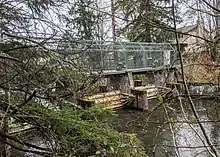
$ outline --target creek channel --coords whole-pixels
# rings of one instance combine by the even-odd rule
[[[111,120],[111,125],[116,129],[121,132],[131,133],[136,135],[140,140],[148,151],[148,157],[176,157],[178,153],[179,157],[209,157],[210,155],[207,150],[203,143],[197,134],[198,132],[203,139],[204,137],[201,130],[198,124],[195,119],[190,106],[186,97],[181,97],[182,102],[188,121],[185,119],[178,100],[171,102],[170,101],[165,103],[166,113],[163,106],[156,100],[150,100],[151,107],[156,109],[151,112],[129,109],[125,109],[117,110],[116,113],[117,116]],[[220,100],[217,98],[204,98],[201,96],[196,96],[193,100],[199,115],[201,121],[206,133],[210,139],[213,144],[220,150]],[[210,94],[210,90],[212,93],[217,88],[209,89],[207,93],[206,87],[197,87],[193,88],[191,87],[190,91],[194,94]],[[176,148],[174,146],[173,138],[175,138]],[[170,124],[171,124],[173,133],[171,133]],[[190,127],[189,123],[193,126],[194,130]]]
[[[177,157],[176,151],[177,153],[178,151],[179,157],[211,157],[203,143],[196,133],[197,132],[204,138],[200,128],[194,117],[187,99],[186,97],[181,97],[182,103],[187,116],[188,122],[186,120],[183,116],[179,101],[175,99],[165,102],[167,112],[165,112],[163,105],[156,100],[152,100],[148,103],[151,105],[151,109],[157,108],[151,112],[152,111],[145,111],[130,109],[124,109],[116,110],[116,116],[109,120],[109,124],[118,131],[127,133],[136,134],[136,135],[146,149],[149,157]],[[191,94],[197,94],[197,97],[193,98],[194,102],[202,123],[208,136],[213,144],[220,150],[220,100],[218,97],[214,98],[202,98],[202,96],[198,96],[198,94],[205,94],[216,93],[217,87],[211,88],[202,86],[204,87],[190,87]],[[39,157],[39,155],[34,155],[29,153],[23,154],[18,154],[18,152],[14,152],[14,155],[22,157]],[[33,138],[35,144],[41,145],[38,137]],[[177,149],[174,149],[173,136],[175,139]],[[173,135],[171,132],[170,127],[170,123],[173,129]],[[194,128],[194,131],[189,125],[190,122]]]

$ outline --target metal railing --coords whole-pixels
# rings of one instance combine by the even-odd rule
[[[172,65],[174,61],[178,59],[178,54],[174,47],[167,43],[156,43],[134,42],[125,42],[101,41],[79,40],[68,39],[58,38],[54,38],[50,40],[45,40],[44,46],[58,53],[65,58],[71,59],[75,64],[82,68],[88,69],[93,71],[116,70],[145,68],[156,68],[162,66],[167,66]],[[42,38],[38,38],[33,40],[41,42]],[[5,39],[6,41],[11,39]]]
[[[166,66],[170,65],[178,58],[177,55],[178,54],[174,47],[173,47],[168,43],[151,43],[129,42],[123,42],[101,41],[72,41],[74,42],[66,41],[61,41],[57,43],[57,51],[72,58],[72,60],[75,60],[77,65],[81,66],[81,67],[95,71],[104,70],[120,70],[125,69],[148,68],[155,68],[161,66]]]

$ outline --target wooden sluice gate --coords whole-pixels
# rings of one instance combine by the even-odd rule
[[[121,108],[132,103],[134,103],[133,102],[135,98],[133,95],[125,93],[121,93],[120,91],[112,91],[114,92],[110,92],[102,93],[98,94],[84,98],[79,99],[78,101],[80,106],[82,106],[84,108],[90,107],[96,104],[102,104],[107,108],[116,109]]]
[[[126,74],[122,75],[112,76],[110,77],[105,79],[102,83],[99,88],[101,93],[91,96],[89,96],[85,98],[81,98],[79,101],[79,105],[83,107],[84,108],[90,107],[96,104],[102,104],[108,108],[113,108],[113,109],[125,107],[130,107],[143,110],[151,110],[151,106],[148,101],[155,98],[159,95],[164,95],[167,91],[171,91],[171,88],[167,88],[166,86],[162,86],[166,84],[161,84],[160,81],[151,80],[147,80],[146,77],[149,78],[149,76],[145,76],[145,74],[143,78],[138,78],[134,80],[134,78],[132,74],[132,72],[127,72]],[[162,74],[157,77],[162,79],[163,81],[164,75]],[[110,90],[112,92],[106,92]],[[172,87],[172,84],[169,86]],[[125,94],[128,93],[130,94]]]
[[[91,96],[85,97],[87,98],[82,98],[78,100],[80,106],[81,106],[84,108],[90,107],[96,104],[102,104],[107,107],[105,108],[117,109],[125,107],[129,107],[143,110],[147,110],[149,109],[149,105],[148,101],[155,98],[160,94],[164,92],[165,91],[163,90],[168,88],[157,87],[153,85],[149,85],[151,86],[141,86],[135,87],[131,89],[131,94],[123,93],[118,90],[117,91],[109,92],[102,93]]]

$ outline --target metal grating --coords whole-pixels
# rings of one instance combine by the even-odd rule
[[[94,71],[107,70],[116,70],[144,68],[156,68],[162,66],[168,66],[172,64],[178,57],[175,48],[168,43],[153,43],[131,42],[123,42],[101,41],[80,41],[60,40],[56,42],[55,41],[52,47],[56,49],[59,53],[67,57],[68,57],[81,67]]]

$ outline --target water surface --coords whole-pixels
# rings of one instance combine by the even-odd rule
[[[139,110],[127,109],[122,109],[117,111],[117,116],[111,123],[113,127],[120,131],[124,131],[128,133],[135,133],[139,139],[143,142],[143,144],[148,151],[148,156],[163,157],[173,157],[177,156],[177,152],[180,157],[208,157],[210,156],[205,147],[203,143],[198,136],[195,131],[197,132],[204,138],[200,128],[196,122],[188,102],[186,98],[182,98],[184,109],[190,122],[196,131],[192,129],[189,124],[183,116],[179,103],[177,100],[174,102],[167,102],[165,106],[168,114],[167,115],[164,109],[164,106],[159,104],[156,100],[150,101],[151,108],[154,108],[159,105],[155,111],[151,112],[144,112]],[[215,145],[218,145],[220,140],[219,136],[220,134],[219,127],[220,123],[219,119],[220,113],[219,103],[218,100],[212,99],[202,99],[198,98],[194,100],[196,108],[198,112],[203,125],[208,136]],[[175,140],[177,148],[175,152],[173,139],[175,136]],[[171,123],[173,134],[171,132],[170,125]]]

